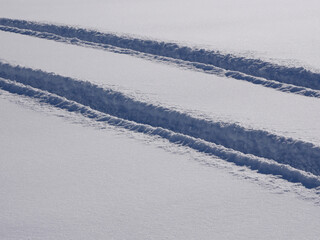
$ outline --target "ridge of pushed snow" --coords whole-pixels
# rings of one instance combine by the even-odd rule
[[[202,71],[212,73],[217,73],[237,79],[242,80],[287,92],[295,93],[307,96],[320,97],[320,73],[316,73],[301,67],[295,67],[283,66],[258,59],[239,57],[232,54],[224,54],[218,51],[193,48],[180,45],[176,43],[164,42],[134,38],[126,36],[122,36],[111,33],[104,33],[93,30],[78,28],[67,26],[39,23],[30,21],[0,18],[0,30],[18,33],[52,40],[68,42],[74,44],[84,44],[89,46],[106,48],[115,47],[152,55],[159,57],[164,57],[187,62],[186,64]],[[127,53],[123,50],[122,53]]]
[[[290,181],[302,183],[305,187],[320,187],[319,177],[320,173],[320,148],[309,143],[275,135],[266,131],[246,129],[236,124],[211,121],[194,117],[182,112],[160,106],[153,105],[133,99],[120,92],[98,86],[91,83],[48,73],[38,70],[0,63],[0,77],[5,78],[1,80],[1,88],[10,92],[43,99],[43,101],[52,105],[72,111],[80,112],[88,117],[129,128],[133,130],[160,136],[170,141],[188,146],[202,152],[211,154],[240,165],[246,165],[263,173],[279,175]]]

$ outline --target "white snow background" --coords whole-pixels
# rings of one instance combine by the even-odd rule
[[[319,97],[320,47],[320,1],[279,0],[174,1],[52,0],[0,0],[0,239],[283,239],[318,239],[320,235],[319,185],[320,181],[320,101]],[[169,47],[157,54],[150,53],[160,41],[189,47],[193,51],[202,48],[204,54],[214,51],[230,57],[230,62],[221,67],[211,66],[210,61],[182,59],[188,55],[167,55]],[[120,42],[125,40],[127,47],[81,39],[79,32],[76,38],[65,37],[70,29],[49,33],[50,28],[40,29],[41,24],[66,25],[83,29],[90,29],[120,37]],[[251,65],[246,62],[244,70],[234,70],[236,57],[241,62],[255,60],[251,64],[257,66],[266,62],[272,71],[265,73],[261,67],[255,72],[245,72]],[[144,40],[150,40],[151,45],[138,52],[134,47],[149,43]],[[12,22],[2,19],[19,19],[33,22]],[[310,79],[296,74],[312,73]],[[276,81],[268,76],[280,76]]]

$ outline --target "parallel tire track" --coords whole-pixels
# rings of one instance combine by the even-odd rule
[[[212,155],[241,166],[248,166],[253,170],[257,170],[261,173],[266,174],[273,174],[291,182],[295,182],[300,183],[307,188],[316,188],[320,186],[320,177],[314,175],[294,168],[288,165],[280,164],[275,161],[246,154],[212,143],[199,139],[162,128],[134,122],[119,118],[108,114],[93,110],[89,107],[67,99],[63,97],[13,81],[6,79],[0,77],[0,89],[7,91],[11,93],[26,96],[37,99],[41,102],[72,112],[77,112],[96,121],[104,122],[110,125],[124,128],[129,130],[146,134],[153,136],[158,136],[168,140],[170,142],[189,147],[203,153]]]
[[[161,57],[168,58],[167,60],[177,63],[173,60],[184,61],[179,64],[187,65],[205,72],[214,73],[246,81],[287,92],[295,93],[307,96],[320,97],[320,74],[312,72],[301,67],[288,67],[275,64],[257,59],[251,59],[242,57],[238,57],[231,54],[224,54],[218,51],[191,48],[174,43],[161,42],[141,39],[84,29],[67,26],[46,24],[28,21],[0,18],[0,30],[18,33],[58,41],[67,42],[73,44],[90,46],[108,49],[114,47],[124,49],[118,51],[123,53],[132,54],[142,53],[151,55],[161,59]]]
[[[247,129],[235,124],[209,121],[204,119],[196,118],[185,113],[160,106],[153,105],[130,98],[122,93],[110,89],[106,89],[88,82],[78,80],[18,66],[14,66],[0,62],[0,77],[2,77],[1,88],[10,92],[37,98],[45,98],[44,102],[73,111],[80,112],[89,117],[102,120],[107,117],[108,123],[116,120],[117,124],[135,126],[133,130],[145,132],[150,131],[173,142],[180,142],[197,150],[215,155],[223,159],[234,162],[240,165],[245,165],[264,173],[279,175],[290,181],[298,181],[309,187],[317,186],[319,178],[312,175],[320,176],[320,148],[309,143],[275,135],[265,131]],[[308,175],[312,176],[310,181]],[[213,145],[215,150],[211,150]],[[303,180],[299,179],[303,176]]]

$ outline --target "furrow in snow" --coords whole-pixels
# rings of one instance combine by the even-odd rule
[[[279,163],[290,165],[290,166],[316,175],[320,175],[320,148],[310,143],[280,136],[270,133],[266,131],[247,129],[236,124],[230,123],[216,122],[194,117],[188,114],[160,106],[153,105],[130,98],[122,93],[110,89],[106,89],[94,84],[44,72],[39,70],[35,70],[18,66],[14,66],[0,62],[0,77],[8,79],[43,90],[47,91],[89,107],[102,113],[106,113],[119,118],[129,120],[141,124],[146,124],[155,127],[160,127],[178,133],[201,139],[216,144],[247,154],[252,154],[256,156],[271,159]]]
[[[316,90],[312,89],[279,82],[249,75],[240,72],[227,70],[211,65],[195,62],[185,61],[178,59],[156,55],[149,54],[123,48],[115,47],[107,44],[95,43],[77,39],[71,38],[62,37],[58,35],[50,33],[44,32],[38,32],[30,30],[16,28],[12,27],[2,26],[0,24],[0,30],[15,33],[56,41],[84,47],[89,47],[97,49],[105,50],[116,53],[129,55],[141,58],[152,61],[160,62],[165,64],[174,65],[180,68],[191,69],[191,70],[200,71],[209,74],[213,74],[222,77],[227,77],[239,80],[243,80],[255,84],[260,85],[280,91],[288,93],[292,93],[305,96],[311,97],[315,97],[320,98],[320,90]]]
[[[138,53],[150,54],[156,57],[163,57],[168,58],[162,60],[176,63],[184,65],[210,73],[219,74],[225,76],[247,81],[286,92],[296,93],[307,96],[320,97],[320,74],[309,71],[301,67],[288,67],[275,64],[257,59],[250,59],[242,57],[238,57],[231,54],[223,54],[218,51],[191,48],[174,43],[159,42],[157,41],[140,39],[108,33],[103,33],[96,31],[78,28],[19,20],[0,18],[0,30],[18,33],[58,41],[67,42],[73,44],[96,47],[134,55]],[[112,47],[121,48],[122,50],[112,48]],[[179,60],[184,62],[177,62],[173,60]]]
[[[248,166],[253,170],[257,170],[261,173],[266,174],[271,174],[276,176],[280,176],[284,179],[293,182],[299,183],[308,188],[316,188],[320,186],[320,177],[294,168],[288,165],[278,163],[272,160],[242,153],[222,146],[189,136],[162,128],[134,122],[94,110],[91,108],[57,95],[10,80],[2,78],[0,78],[0,89],[7,91],[11,93],[26,96],[37,99],[41,102],[72,112],[77,112],[96,121],[104,122],[110,125],[124,128],[129,130],[146,134],[153,136],[158,136],[168,140],[170,142],[192,148],[200,152],[212,155],[241,166]]]

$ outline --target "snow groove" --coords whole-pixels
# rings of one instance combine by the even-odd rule
[[[185,113],[160,106],[153,105],[130,98],[122,93],[110,89],[106,89],[92,83],[52,74],[37,70],[15,66],[0,62],[0,77],[26,85],[28,85],[34,88],[54,94],[90,108],[104,114],[107,114],[126,121],[132,121],[138,124],[147,125],[154,128],[169,131],[181,135],[202,140],[213,144],[222,146],[244,154],[250,154],[262,158],[271,159],[282,166],[286,165],[316,175],[320,176],[320,148],[310,143],[287,138],[275,135],[265,131],[246,129],[238,125],[230,123],[216,122],[193,117]],[[260,165],[260,162],[247,163],[241,160],[242,164],[251,166],[256,164]],[[267,171],[263,167],[256,166],[255,168],[262,172]],[[198,147],[197,150],[206,152],[206,147]],[[266,172],[275,174],[278,170],[269,170]],[[232,160],[234,162],[241,161],[237,158]],[[73,109],[72,105],[68,110],[77,111]],[[230,159],[225,156],[224,159]]]
[[[10,80],[6,79],[0,77],[0,89],[7,91],[11,93],[31,97],[37,99],[41,102],[72,112],[77,112],[96,121],[104,122],[110,125],[124,128],[129,130],[146,134],[153,136],[158,136],[168,140],[169,142],[189,147],[203,153],[212,155],[241,166],[247,166],[264,174],[271,174],[276,176],[280,176],[284,179],[295,183],[299,183],[308,188],[316,188],[320,186],[320,177],[294,168],[288,165],[278,163],[275,161],[255,156],[250,154],[246,154],[212,143],[166,129],[159,127],[155,127],[145,124],[138,123],[120,118],[94,110],[91,108],[57,95]]]
[[[309,97],[315,97],[320,98],[320,90],[316,90],[312,89],[279,82],[249,75],[240,72],[228,70],[211,65],[195,62],[185,61],[178,59],[171,58],[162,56],[143,53],[135,51],[129,49],[125,49],[116,47],[106,44],[96,43],[80,40],[79,39],[62,37],[51,33],[42,32],[38,32],[29,30],[3,26],[0,25],[0,30],[46,39],[75,45],[79,46],[88,47],[105,50],[116,53],[129,55],[145,59],[152,61],[160,62],[166,64],[175,65],[179,67],[203,72],[209,74],[213,74],[222,77],[228,77],[239,80],[244,80],[251,83],[275,89],[282,92],[291,93],[302,95]]]
[[[301,67],[288,67],[275,64],[257,59],[251,59],[235,56],[231,54],[224,54],[218,51],[191,48],[174,43],[159,42],[157,41],[140,39],[108,33],[104,33],[96,31],[66,26],[47,24],[28,21],[0,18],[0,30],[13,32],[52,40],[68,42],[74,44],[84,44],[102,48],[110,48],[110,46],[134,51],[151,55],[185,61],[193,66],[206,72],[214,71],[214,68],[222,68],[217,72],[222,72],[226,76],[238,79],[243,80],[288,92],[296,93],[308,96],[320,97],[320,74],[312,72]]]

